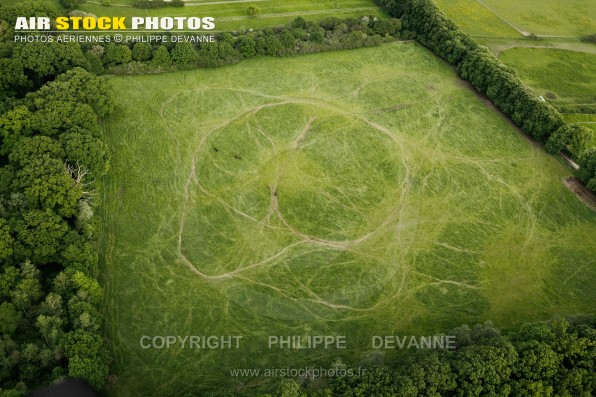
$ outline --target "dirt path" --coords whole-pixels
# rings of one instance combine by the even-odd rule
[[[585,43],[573,42],[553,42],[555,41],[548,42],[548,45],[536,45],[529,42],[518,41],[494,47],[495,56],[499,57],[502,53],[508,50],[516,48],[526,48],[549,49],[555,49],[578,52],[585,53],[596,54],[596,46],[586,46]]]
[[[189,175],[185,184],[183,194],[183,205],[177,237],[178,243],[178,257],[191,271],[205,280],[214,281],[220,281],[240,277],[244,272],[273,263],[288,253],[295,247],[303,245],[315,245],[337,250],[348,250],[371,238],[390,224],[400,218],[406,203],[406,199],[411,187],[410,168],[407,161],[407,156],[399,138],[390,130],[368,119],[362,115],[349,112],[329,103],[317,101],[310,98],[277,96],[273,96],[254,91],[237,89],[231,91],[249,92],[272,101],[243,111],[229,119],[209,129],[193,151]],[[401,204],[395,211],[391,211],[383,222],[371,231],[355,239],[337,241],[320,238],[303,233],[289,224],[279,209],[276,186],[271,186],[271,207],[264,220],[256,219],[225,202],[206,190],[197,178],[196,171],[202,149],[210,135],[247,115],[257,113],[264,108],[282,106],[290,103],[306,105],[311,105],[315,108],[324,108],[361,121],[396,142],[404,154],[405,184],[400,197]],[[225,208],[253,221],[267,226],[267,219],[274,215],[281,221],[285,228],[301,240],[287,246],[272,256],[251,264],[223,274],[209,275],[202,271],[184,254],[183,245],[183,237],[190,203],[190,191],[193,184],[205,194],[219,201]],[[317,119],[314,113],[305,123],[304,127],[293,141],[291,146],[297,150],[310,131],[313,123]],[[335,309],[345,309],[349,307],[321,301],[313,300]],[[164,108],[171,102],[167,100],[162,107],[161,114],[164,118]]]
[[[570,177],[563,180],[566,186],[573,192],[589,207],[596,212],[596,194],[590,190],[580,182],[576,177]]]

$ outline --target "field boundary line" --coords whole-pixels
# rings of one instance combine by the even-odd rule
[[[577,49],[564,46],[567,45],[571,45],[574,43],[566,42],[559,43],[550,43],[550,45],[520,45],[520,43],[512,44],[512,45],[500,48],[494,53],[498,57],[504,52],[512,49],[521,48],[551,49],[565,51],[580,53],[591,54],[596,54],[596,47],[592,48],[586,47],[587,48]]]
[[[517,31],[519,33],[526,37],[529,36],[530,32],[527,32],[522,30],[507,20],[489,6],[486,4],[481,0],[476,0],[478,3],[487,9],[492,13],[499,19],[506,24]]]

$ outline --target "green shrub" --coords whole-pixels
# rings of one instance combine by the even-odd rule
[[[134,7],[139,8],[152,9],[165,7],[168,4],[163,0],[141,0],[136,2],[133,6]]]
[[[250,16],[257,16],[261,14],[261,10],[260,7],[256,6],[257,5],[250,4],[247,9],[247,14]]]

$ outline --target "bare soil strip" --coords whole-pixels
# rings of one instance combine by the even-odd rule
[[[563,180],[566,186],[573,192],[589,207],[596,212],[596,194],[591,191],[585,186],[575,177],[570,177]]]

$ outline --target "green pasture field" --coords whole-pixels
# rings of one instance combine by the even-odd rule
[[[102,268],[107,339],[115,358],[109,393],[114,396],[202,395],[201,391],[231,387],[250,394],[272,383],[267,377],[231,378],[230,369],[328,367],[337,362],[356,363],[370,350],[373,335],[428,335],[460,325],[491,320],[502,328],[561,315],[593,311],[596,304],[596,215],[561,183],[573,171],[524,136],[461,81],[453,70],[417,43],[393,43],[382,47],[288,58],[255,58],[227,68],[130,77],[109,77],[117,96],[117,108],[103,128],[114,158],[104,185],[105,226]],[[243,335],[240,350],[141,349],[141,336]],[[268,349],[268,335],[346,335],[347,350],[309,350]]]
[[[13,6],[18,2],[14,0],[0,0],[0,6],[4,7],[8,7]],[[52,5],[58,6],[59,4],[59,0],[39,0],[39,3],[51,4]]]
[[[490,37],[508,37],[513,38],[532,33],[549,38],[553,37],[568,38],[580,38],[596,32],[596,8],[591,0],[570,0],[566,1],[552,0],[529,0],[525,1],[509,0],[435,0],[441,10],[461,28],[468,33],[479,38]]]
[[[79,8],[84,11],[100,16],[124,16],[128,17],[137,16],[197,16],[201,17],[210,16],[216,18],[216,31],[244,30],[251,28],[258,28],[282,25],[300,16],[313,20],[319,20],[325,17],[334,16],[339,18],[358,17],[365,15],[387,16],[382,10],[376,6],[373,0],[341,0],[337,1],[329,0],[322,1],[310,0],[270,0],[249,2],[243,1],[190,1],[184,8],[169,7],[148,10],[131,7],[134,1],[122,0],[118,2],[112,1],[112,6],[105,6],[88,1]],[[249,4],[257,5],[261,10],[261,15],[254,17],[248,16],[247,9]]]
[[[516,0],[480,0],[485,4],[497,15],[522,31],[539,35],[554,36],[563,36],[582,37],[596,32],[596,10],[593,0],[526,0],[522,1]]]
[[[132,7],[136,0],[111,0],[111,6],[103,6],[101,0],[87,1],[78,7],[83,11],[99,16],[121,16],[125,17],[142,16],[172,16],[196,16],[201,17],[210,16],[216,18],[216,31],[231,31],[263,28],[283,25],[300,16],[310,20],[318,21],[326,17],[346,18],[351,17],[361,17],[365,15],[373,15],[383,18],[388,17],[385,11],[378,7],[373,0],[326,0],[322,1],[312,0],[254,0],[249,2],[242,0],[195,0],[187,2],[185,7],[168,7],[157,9],[144,9]],[[248,16],[247,11],[249,4],[253,4],[261,8],[261,14],[255,17]],[[0,5],[7,6],[14,4],[13,0],[0,0]],[[41,0],[59,7],[59,0]]]
[[[521,34],[498,17],[490,10],[476,0],[435,0],[440,9],[464,31],[474,36],[503,37],[511,38],[520,37]]]
[[[596,54],[555,49],[539,48],[512,48],[501,53],[500,58],[504,63],[513,67],[517,70],[519,77],[538,94],[558,104],[569,104],[579,106],[596,105]],[[552,99],[547,98],[548,93],[554,94],[556,98]]]

